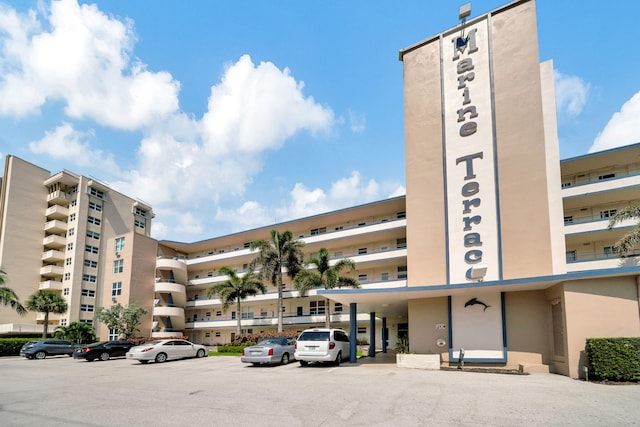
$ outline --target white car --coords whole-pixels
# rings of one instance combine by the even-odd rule
[[[144,364],[153,361],[160,363],[164,362],[168,360],[172,360],[197,357],[198,358],[204,357],[207,353],[206,347],[199,344],[195,344],[185,340],[179,339],[169,339],[167,340],[158,340],[150,341],[138,346],[132,347],[126,354],[127,359],[137,360]]]
[[[350,356],[350,345],[349,338],[346,332],[340,329],[316,328],[304,330],[298,338],[295,345],[295,359],[299,361],[302,366],[306,366],[310,362],[332,362],[337,366],[344,360],[348,360]]]

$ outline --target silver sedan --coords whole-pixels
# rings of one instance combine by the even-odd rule
[[[199,358],[204,357],[207,353],[206,347],[199,344],[195,344],[185,340],[179,339],[169,339],[167,340],[158,340],[150,341],[138,346],[132,347],[126,354],[127,359],[137,360],[144,364],[153,361],[160,363],[170,360],[198,357]]]
[[[294,350],[295,338],[274,337],[262,340],[254,346],[244,348],[242,352],[241,361],[245,363],[252,363],[253,365],[266,364],[287,364],[294,359]]]

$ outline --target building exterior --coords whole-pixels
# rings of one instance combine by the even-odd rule
[[[277,290],[268,284],[268,293],[245,299],[239,313],[234,306],[225,311],[218,297],[207,298],[207,289],[229,278],[218,272],[223,265],[243,274],[257,254],[249,248],[252,241],[269,238],[270,230],[289,231],[304,244],[306,257],[326,247],[334,262],[345,257],[357,263],[353,276],[362,284],[360,289],[314,290],[302,298],[285,279],[284,290],[284,331],[295,332],[323,324],[328,309],[333,327],[341,327],[373,349],[393,348],[399,337],[407,336],[411,352],[436,358],[445,365],[462,362],[554,372],[578,378],[585,363],[585,339],[592,337],[640,336],[640,251],[620,259],[612,245],[635,225],[629,221],[608,229],[609,218],[619,209],[640,200],[640,144],[563,160],[559,159],[552,63],[539,63],[535,1],[519,0],[400,51],[404,72],[406,165],[407,195],[193,243],[152,240],[149,235],[152,207],[113,191],[99,182],[64,171],[55,175],[12,156],[7,157],[0,206],[0,261],[22,302],[39,287],[58,290],[68,299],[71,309],[58,322],[92,321],[90,307],[135,303],[149,309],[140,334],[158,337],[185,335],[198,344],[222,344],[234,339],[238,317],[242,322],[242,332],[277,331]],[[8,310],[0,310],[0,322],[15,330],[22,319]],[[101,339],[110,333],[98,325]]]
[[[37,289],[49,289],[60,293],[68,303],[68,312],[60,315],[51,314],[49,331],[72,322],[92,323],[95,309],[119,303],[125,306],[134,303],[147,309],[146,329],[142,333],[150,333],[155,258],[157,242],[149,237],[153,212],[149,205],[121,194],[96,180],[65,171],[54,174],[9,154],[6,158],[0,198],[0,264],[6,273],[6,284],[15,291],[23,304]],[[43,313],[30,313],[23,318],[7,308],[0,311],[0,329],[1,333],[42,332]],[[97,333],[105,338],[110,335],[106,328],[98,327]]]

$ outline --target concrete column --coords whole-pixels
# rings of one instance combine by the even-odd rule
[[[387,325],[387,318],[383,316],[382,321],[381,339],[382,343],[382,353],[385,354],[387,353],[387,342],[388,338]]]
[[[350,338],[350,357],[349,359],[350,363],[356,363],[357,361],[357,308],[357,303],[350,303],[350,328],[349,332]]]
[[[370,330],[369,347],[369,354],[368,352],[369,357],[375,357],[375,340],[376,336],[375,331],[375,312],[370,312],[369,326]]]

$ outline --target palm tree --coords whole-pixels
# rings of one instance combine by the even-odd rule
[[[11,289],[5,286],[5,279],[6,273],[0,269],[0,304],[5,306],[9,306],[17,312],[21,316],[25,315],[27,311],[23,305],[19,301],[17,294]]]
[[[67,326],[61,326],[57,327],[54,333],[54,337],[56,338],[68,340],[80,344],[95,341],[95,335],[93,327],[89,324],[76,322],[72,322]]]
[[[44,321],[43,338],[47,338],[47,334],[49,313],[61,314],[66,312],[68,307],[67,303],[61,295],[51,290],[40,290],[30,296],[30,297],[26,304],[26,308],[30,311],[40,312],[45,314]]]
[[[291,231],[287,231],[280,233],[273,228],[270,241],[260,240],[252,242],[250,246],[252,250],[259,250],[259,256],[251,262],[253,266],[259,266],[261,269],[257,276],[263,280],[269,280],[278,290],[278,332],[283,332],[283,268],[292,280],[302,268],[303,253],[301,248],[304,246],[304,242],[294,239]]]
[[[359,288],[360,285],[358,281],[350,277],[340,275],[342,270],[347,270],[351,271],[355,270],[355,262],[350,259],[345,258],[338,260],[332,267],[330,264],[330,257],[327,248],[321,248],[317,257],[309,258],[306,262],[307,267],[312,265],[316,268],[302,270],[294,277],[294,287],[299,291],[301,296],[305,296],[308,290],[316,288],[332,289],[346,287]],[[330,319],[329,300],[327,297],[325,308],[326,319],[325,326],[330,329]]]
[[[250,296],[256,295],[260,292],[265,293],[267,289],[258,278],[254,271],[250,269],[242,276],[238,276],[235,271],[230,268],[225,266],[220,268],[219,272],[228,276],[230,278],[224,282],[211,287],[207,291],[207,297],[210,298],[217,294],[223,305],[223,310],[227,310],[232,303],[236,301],[237,307],[236,315],[237,321],[237,335],[241,334],[241,301]]]
[[[618,223],[628,220],[638,220],[638,224],[628,233],[618,240],[614,245],[615,250],[619,253],[622,258],[628,255],[636,248],[640,246],[640,204],[634,204],[626,207],[618,212],[610,218],[608,228],[611,229]]]

